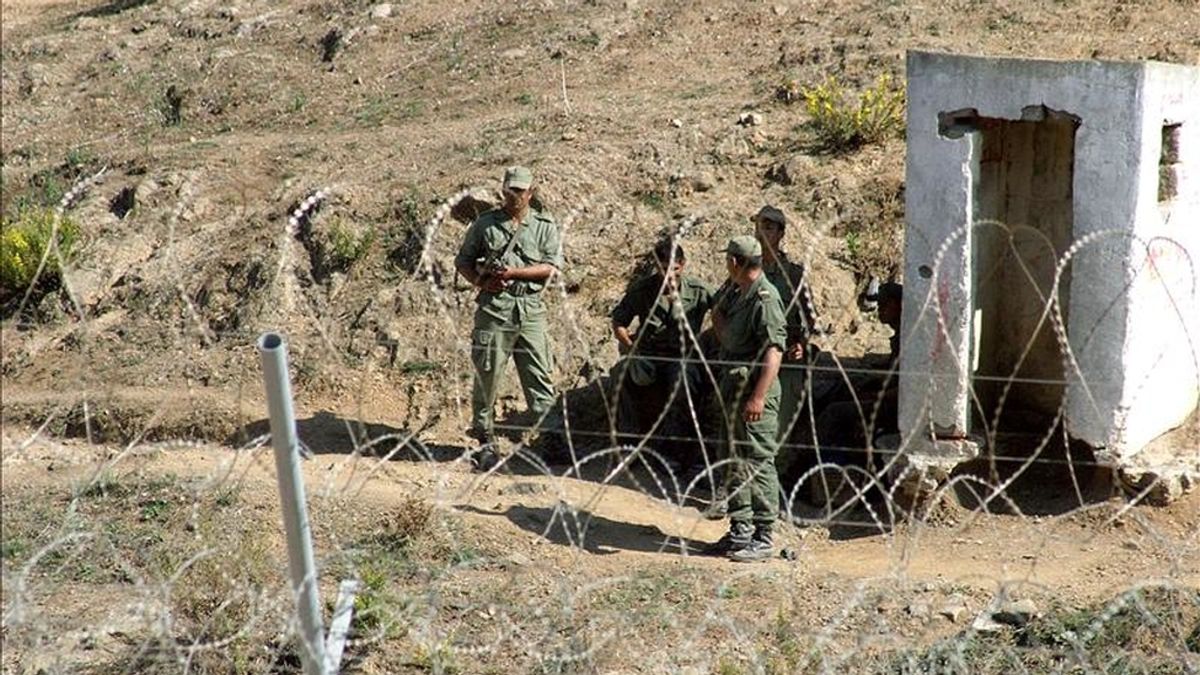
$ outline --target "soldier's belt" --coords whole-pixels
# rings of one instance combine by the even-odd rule
[[[509,285],[503,289],[502,293],[506,293],[514,297],[521,297],[536,294],[538,291],[533,290],[529,285],[523,282],[516,282]]]

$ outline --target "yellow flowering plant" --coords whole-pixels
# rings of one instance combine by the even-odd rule
[[[832,76],[826,78],[822,83],[812,87],[802,87],[801,92],[810,121],[820,146],[832,152],[852,150],[867,144],[879,142],[890,136],[897,135],[904,130],[904,92],[887,73],[878,78],[873,86],[865,90],[855,99],[849,96],[843,84]]]

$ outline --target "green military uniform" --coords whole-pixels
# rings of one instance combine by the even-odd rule
[[[801,361],[790,361],[785,358],[779,373],[781,390],[778,437],[782,448],[777,457],[777,463],[780,474],[785,474],[797,456],[796,448],[787,447],[787,442],[801,415],[801,402],[805,400],[807,375],[806,362],[809,354],[808,341],[815,327],[816,317],[803,265],[793,263],[780,253],[776,262],[771,264],[764,262],[763,274],[779,293],[786,315],[787,345],[803,344],[806,357]]]
[[[639,324],[632,353],[624,361],[619,382],[618,429],[625,434],[641,433],[639,419],[659,412],[645,409],[645,387],[660,385],[667,387],[669,406],[658,433],[668,439],[663,447],[680,448],[679,439],[692,436],[685,383],[694,398],[702,385],[702,373],[696,358],[696,340],[713,300],[713,290],[696,277],[680,276],[675,293],[669,293],[662,274],[656,274],[633,283],[611,314],[613,325],[629,328],[636,317]],[[689,335],[683,330],[685,321]]]
[[[743,406],[753,391],[761,371],[761,363],[768,348],[784,349],[786,337],[784,310],[778,292],[764,275],[759,275],[744,292],[729,283],[719,293],[714,311],[723,314],[716,333],[721,345],[720,359],[723,363],[720,387],[725,437],[730,446],[729,456],[738,460],[728,480],[729,487],[738,489],[729,499],[728,514],[733,524],[753,524],[755,528],[769,531],[778,516],[779,483],[774,462],[778,441],[777,437],[780,385],[777,378],[768,388],[763,415],[757,422],[745,422],[742,415]]]
[[[504,289],[495,293],[483,290],[478,293],[471,347],[475,374],[472,396],[472,432],[481,440],[491,440],[493,432],[495,401],[500,381],[510,355],[514,357],[518,374],[529,410],[540,416],[550,409],[555,398],[552,381],[553,361],[547,330],[546,310],[542,297],[544,282],[513,281]],[[559,229],[550,215],[530,208],[519,227],[503,209],[494,209],[479,216],[468,229],[455,261],[456,267],[471,266],[483,261],[492,261],[501,266],[516,268],[545,263],[561,269],[563,264]],[[515,244],[503,257],[510,238],[516,236]]]

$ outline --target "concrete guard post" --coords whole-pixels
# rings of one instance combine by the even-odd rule
[[[287,543],[290,577],[296,597],[296,611],[300,622],[302,643],[300,653],[306,675],[331,675],[338,671],[349,626],[357,582],[353,580],[342,581],[328,644],[325,640],[319,597],[318,579],[306,506],[304,485],[300,467],[299,446],[288,373],[286,342],[280,333],[268,332],[259,337],[258,344],[268,405],[271,438],[274,454]]]

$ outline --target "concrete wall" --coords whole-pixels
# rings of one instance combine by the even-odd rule
[[[1151,440],[1184,422],[1200,400],[1200,253],[1200,68],[1148,63],[1142,92],[1143,110],[1139,163],[1154,170],[1140,172],[1137,182],[1136,241],[1129,258],[1134,275],[1131,284],[1126,343],[1122,358],[1126,376],[1119,408],[1124,423],[1116,428],[1109,442],[1113,462],[1127,461]],[[1177,152],[1170,166],[1163,166],[1163,125],[1177,125]],[[1174,181],[1174,198],[1160,202],[1160,183],[1164,179]]]
[[[1078,117],[1080,124],[1075,136],[1071,218],[1074,241],[1086,238],[1071,261],[1069,313],[1065,316],[1071,356],[1065,366],[1068,383],[1066,401],[1068,431],[1074,436],[1096,447],[1106,447],[1122,420],[1115,414],[1126,392],[1122,364],[1129,321],[1126,294],[1133,276],[1129,261],[1143,165],[1140,88],[1144,67],[1140,64],[997,59],[910,52],[908,56],[908,150],[906,198],[905,291],[900,407],[902,444],[922,462],[949,465],[973,453],[970,444],[934,444],[933,436],[958,437],[970,429],[972,317],[971,261],[976,213],[976,187],[984,133],[954,128],[950,113],[969,110],[974,117],[1018,121],[1045,108]]]

